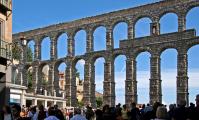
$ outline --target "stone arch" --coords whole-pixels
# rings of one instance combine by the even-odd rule
[[[75,65],[74,68],[74,73],[75,71],[73,81],[74,81],[76,88],[76,92],[77,90],[76,95],[79,102],[83,100],[83,99],[84,98],[79,96],[83,96],[83,90],[84,90],[83,86],[85,75],[84,76],[85,72],[84,74],[85,70],[85,60],[83,59],[78,59],[78,60]]]
[[[73,39],[78,32],[84,30],[82,31],[87,31],[85,27],[82,26],[81,28],[81,26],[77,28],[73,28],[71,31],[71,35]]]
[[[38,69],[39,76],[38,74],[39,77],[38,78],[37,85],[39,90],[41,90],[40,93],[40,94],[44,94],[44,90],[48,89],[47,88],[47,84],[49,79],[49,67],[50,67],[48,63],[46,62],[44,62],[40,64],[39,67],[39,71]]]
[[[156,52],[157,52],[157,54],[161,56],[162,53],[167,49],[175,49],[178,53],[178,48],[176,44],[172,43],[168,43],[163,45],[162,45],[159,47],[158,48]]]
[[[133,51],[133,55],[136,59],[138,55],[143,52],[149,52],[147,53],[152,54],[152,49],[149,47],[141,47],[136,49]]]
[[[101,54],[99,53],[97,54],[92,55],[92,57],[90,58],[93,63],[99,58],[104,58],[106,62],[106,55],[102,53]]]
[[[57,51],[57,57],[60,58],[65,57],[67,54],[68,46],[67,42],[68,36],[66,32],[60,32],[57,36],[57,49],[56,47]]]
[[[138,21],[144,18],[147,18],[151,20],[152,23],[154,20],[153,15],[145,13],[146,14],[140,14],[134,17],[133,19],[134,27]]]
[[[104,69],[104,64],[106,61],[104,57],[100,56],[98,56],[93,62],[95,70],[94,68],[94,71],[91,71],[94,73],[92,73],[94,77],[94,84],[96,85],[95,90],[95,92],[98,94],[95,94],[96,99],[103,99],[104,84],[103,83],[105,79],[104,78],[104,71],[105,67]],[[99,107],[103,107],[101,106],[96,106]]]
[[[62,60],[57,61],[54,66],[54,82],[55,88],[58,92],[59,89],[64,90],[65,90],[65,75],[67,74],[65,74],[67,67],[67,65],[65,61],[63,60],[65,59],[60,59]]]
[[[198,20],[199,16],[198,18],[199,10],[199,5],[197,6],[192,7],[187,11],[186,16],[186,29],[195,29],[196,31],[196,35],[199,36],[199,27]]]
[[[168,46],[164,48],[163,48],[161,53],[160,56],[160,61],[161,59],[160,66],[160,74],[162,82],[161,87],[162,85],[162,98],[163,104],[171,104],[176,102],[176,98],[177,92],[176,88],[177,84],[176,85],[177,68],[177,63],[178,49],[176,47],[172,46]],[[170,97],[168,96],[173,96],[172,98],[168,99]]]
[[[197,7],[199,7],[199,6],[198,2],[197,4],[193,3],[189,3],[189,4],[186,8],[185,16],[186,14],[186,17],[188,13],[193,9]]]
[[[115,59],[116,58],[121,55],[125,56],[127,59],[127,53],[121,50],[116,50],[118,51],[114,51],[113,56],[114,61]]]
[[[83,60],[86,61],[86,59],[85,58],[81,56],[78,56],[74,58],[72,62],[74,66],[76,65],[79,60]]]
[[[115,87],[116,91],[115,89],[116,99],[116,104],[121,103],[125,103],[125,88],[126,72],[126,62],[127,58],[126,55],[122,54],[117,54],[114,59],[114,75]],[[117,97],[119,96],[120,98]]]
[[[119,44],[120,40],[123,40],[128,39],[128,23],[126,21],[122,22],[124,21],[116,21],[118,22],[114,23],[113,32],[113,38],[114,48],[119,48]]]
[[[174,11],[164,11],[166,12],[162,13],[159,19],[160,27],[160,34],[162,34],[174,32],[178,32],[178,13],[177,13]],[[172,21],[173,22],[168,22],[168,21]]]
[[[45,38],[50,38],[51,36],[47,34],[41,34],[43,35],[39,36],[38,43],[40,46]],[[51,42],[51,39],[50,40]]]
[[[95,23],[94,25],[93,23],[91,30],[94,35],[95,30],[100,27],[104,27],[107,28],[107,24],[105,23]]]
[[[125,24],[130,25],[130,20],[129,22],[128,18],[118,18],[114,20],[113,20],[111,25],[113,30],[117,25],[117,24],[122,23],[127,23]]]
[[[50,60],[51,54],[50,56],[51,46],[51,40],[49,36],[45,37],[41,37],[43,38],[41,41],[41,60]]]
[[[94,51],[106,50],[106,34],[107,28],[102,24],[103,25],[99,24],[98,25],[94,27],[93,36],[94,40],[93,38],[93,45]]]
[[[75,33],[74,38],[73,36],[74,40],[74,47],[75,55],[82,55],[86,53],[86,37],[87,33],[86,29],[81,28],[77,28],[79,29],[76,29],[74,33]]]
[[[135,35],[136,39],[138,37],[150,36],[151,31],[150,27],[150,23],[154,22],[153,21],[153,18],[151,16],[145,15],[144,16],[140,16],[135,19],[134,26]],[[143,27],[147,27],[145,28],[144,29],[147,30],[143,32],[143,31]],[[142,27],[142,31],[141,29]]]
[[[197,54],[198,54],[199,44],[194,44],[193,46],[189,47],[188,52],[187,50],[188,59],[187,57],[188,61],[188,73],[187,73],[189,78],[188,82],[188,86],[189,90],[188,88],[189,98],[189,103],[194,103],[195,101],[195,97],[198,93],[199,88],[198,90],[199,83],[198,80],[199,66],[198,64],[199,58]]]
[[[31,56],[27,56],[26,60],[29,62],[35,61],[34,60],[35,46],[36,42],[35,44],[35,40],[29,40],[27,44],[27,49],[26,47],[27,51],[27,55],[30,55],[31,53],[32,58],[27,58],[29,57]]]
[[[137,82],[137,92],[138,98],[137,96],[138,102],[139,103],[145,102],[148,101],[149,103],[150,99],[150,71],[151,73],[150,66],[150,57],[152,56],[152,52],[146,49],[139,49],[135,55],[136,66],[135,70],[136,68],[135,78]]]
[[[176,15],[178,18],[179,16],[179,14],[178,9],[174,8],[170,8],[170,9],[163,10],[159,12],[158,16],[158,20],[159,22],[161,18],[167,14],[172,13]]]
[[[197,45],[199,45],[199,40],[197,38],[196,41],[189,41],[187,45],[186,51],[188,51],[193,47]]]

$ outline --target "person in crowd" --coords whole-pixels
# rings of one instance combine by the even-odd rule
[[[87,105],[87,109],[85,115],[86,113],[86,119],[88,120],[92,120],[93,116],[94,118],[94,113],[92,109],[92,107],[88,106]]]
[[[122,119],[124,120],[128,120],[128,114],[127,116],[128,110],[126,105],[123,105],[123,108],[121,112],[122,115]]]
[[[116,104],[115,113],[116,120],[121,120],[122,118],[122,111],[121,104],[119,102],[117,106]]]
[[[131,106],[131,120],[140,120],[140,112],[138,108],[137,108],[135,103],[132,103]]]
[[[70,120],[73,116],[73,112],[69,112],[69,118]]]
[[[113,117],[112,113],[111,115],[111,110],[109,106],[110,105],[105,105],[103,108],[103,120],[115,120]]]
[[[20,105],[16,104],[12,105],[12,108],[11,109],[13,117],[12,120],[29,120],[31,119],[25,118],[20,117],[21,108]]]
[[[44,111],[44,107],[45,106],[41,105],[39,106],[38,119],[39,120],[44,120],[47,116],[47,114],[45,110]]]
[[[36,106],[32,107],[31,107],[29,112],[28,113],[28,117],[32,120],[37,120],[38,118],[38,114],[36,110]]]
[[[172,118],[174,119],[172,120],[187,120],[188,118],[188,112],[189,112],[187,108],[185,107],[186,105],[186,101],[184,100],[180,100],[179,103],[178,107],[174,110],[174,113]]]
[[[58,107],[58,105],[54,105],[55,113],[55,115],[58,119],[63,120],[64,120],[64,116],[62,112]]]
[[[74,116],[70,119],[73,120],[88,120],[83,116],[81,114],[81,109],[77,108],[74,110]]]
[[[190,105],[189,109],[189,113],[188,118],[191,120],[199,120],[199,94],[197,95],[196,96],[195,103],[196,101],[196,107],[194,104]]]
[[[154,120],[168,120],[168,114],[167,110],[165,106],[160,106],[157,108],[156,115],[156,119]]]
[[[115,120],[117,116],[116,114],[119,114],[120,115],[119,118],[121,115],[121,113],[119,110],[118,113],[116,113],[116,109],[117,108],[113,107],[108,108],[110,109],[110,113],[113,120],[114,119]]]
[[[159,102],[155,102],[153,106],[153,109],[151,115],[151,119],[155,119],[156,117],[156,112],[159,106],[165,106]]]
[[[103,114],[102,110],[98,109],[95,111],[96,116],[96,120],[103,120]]]
[[[0,120],[12,120],[10,107],[6,105],[3,107],[3,111],[2,111]]]
[[[143,116],[144,115],[145,105],[146,104],[143,104],[140,110],[141,116]]]
[[[144,108],[144,113],[150,112],[154,109],[153,108],[150,104],[146,104],[148,105]]]
[[[24,105],[22,108],[22,112],[21,110],[20,115],[22,117],[27,117]]]
[[[48,112],[48,117],[43,120],[62,120],[62,119],[58,119],[55,114],[55,110],[54,107],[49,107]],[[64,120],[65,119],[63,119],[63,120]]]
[[[169,106],[168,117],[169,117],[168,120],[172,120],[172,116],[173,118],[175,108],[174,104],[170,104]]]

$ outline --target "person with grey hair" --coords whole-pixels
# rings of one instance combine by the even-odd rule
[[[88,120],[83,116],[81,114],[81,109],[77,108],[75,108],[74,112],[74,116],[70,119],[73,120]]]
[[[160,106],[157,108],[156,115],[156,119],[154,120],[168,120],[168,113],[166,107],[162,106]]]

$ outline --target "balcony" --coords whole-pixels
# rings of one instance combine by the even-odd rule
[[[11,6],[12,2],[12,0],[0,0],[0,9],[1,7],[0,12],[5,13],[8,11],[11,11],[12,7],[11,9],[12,4]]]
[[[0,40],[0,60],[4,61],[3,60],[3,59],[7,61],[7,60],[11,60],[12,58],[12,45],[9,43],[2,40]]]

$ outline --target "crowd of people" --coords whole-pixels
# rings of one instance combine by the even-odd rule
[[[65,110],[60,110],[57,105],[47,107],[49,109],[45,109],[43,105],[40,105],[37,109],[36,105],[29,108],[21,107],[20,105],[16,104],[12,105],[11,107],[9,106],[4,106],[2,111],[0,115],[0,120],[199,120],[199,95],[197,95],[195,101],[196,99],[196,106],[192,103],[191,102],[189,107],[186,107],[186,101],[180,101],[178,105],[172,104],[169,106],[169,110],[167,110],[166,106],[160,103],[156,102],[153,106],[149,105],[150,104],[144,105],[144,104],[137,107],[136,103],[132,103],[130,108],[129,108],[125,105],[121,106],[121,104],[116,105],[116,107],[110,107],[109,105],[105,105],[102,109],[98,109],[94,110],[89,106],[86,107],[86,109],[75,108],[73,112],[69,112]]]

